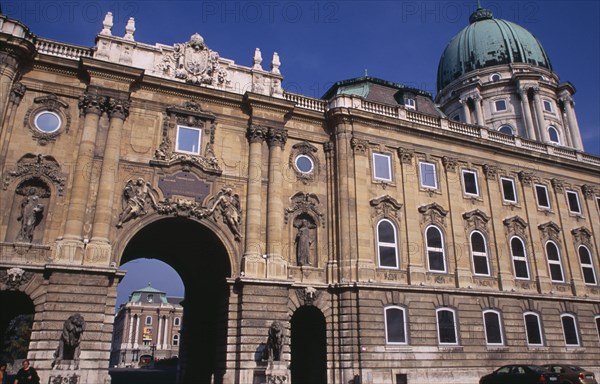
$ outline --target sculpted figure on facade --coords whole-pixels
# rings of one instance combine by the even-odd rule
[[[34,231],[41,221],[43,217],[44,206],[39,201],[40,197],[39,193],[35,187],[29,187],[26,191],[20,207],[20,213],[17,219],[21,224],[20,230],[17,236],[17,241],[32,242]]]
[[[71,360],[76,362],[76,367],[79,360],[81,339],[85,328],[85,321],[82,315],[78,313],[72,315],[65,321],[59,342],[59,345],[54,354],[54,360],[52,364],[53,367],[57,367],[63,360]]]
[[[237,241],[240,241],[242,236],[240,231],[241,217],[241,210],[239,196],[233,193],[232,188],[222,188],[212,202],[208,210],[207,215],[213,215],[213,219],[217,219],[215,212],[221,215],[224,223],[228,226]]]
[[[285,339],[285,335],[284,334],[285,330],[283,324],[279,321],[273,321],[269,329],[268,334],[267,348],[268,350],[268,361],[281,361]]]
[[[154,207],[158,206],[156,200],[153,194],[151,185],[142,178],[138,178],[137,180],[129,180],[126,185],[123,192],[123,209],[119,217],[117,227],[121,227],[126,222],[134,218],[145,215],[147,213],[148,205]]]
[[[301,220],[297,226],[298,230],[295,240],[296,246],[297,262],[299,266],[311,265],[310,256],[310,248],[313,243],[313,240],[311,236],[311,227],[314,228],[314,225],[311,226],[309,221],[305,218]]]

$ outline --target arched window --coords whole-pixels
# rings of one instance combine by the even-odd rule
[[[512,255],[515,277],[521,279],[530,279],[529,274],[527,257],[524,242],[518,237],[513,237],[510,241],[511,255]]]
[[[555,127],[551,126],[548,129],[548,133],[550,142],[556,144],[560,144],[560,140],[558,131]]]
[[[398,268],[398,257],[397,236],[397,232],[394,225],[390,220],[382,219],[377,223],[377,247],[379,263],[379,266],[383,268]]]
[[[514,133],[513,128],[509,125],[503,125],[498,128],[498,130],[499,132],[510,135],[514,135]]]
[[[502,77],[499,73],[495,73],[490,76],[490,80],[494,82],[497,81],[501,80],[502,78]]]
[[[551,280],[554,282],[564,282],[564,278],[561,259],[559,250],[557,245],[552,241],[548,241],[545,247],[548,266],[550,273]]]
[[[526,312],[524,315],[524,320],[528,345],[537,346],[543,345],[541,327],[540,319],[538,314],[531,312]]]
[[[580,245],[578,249],[578,253],[583,276],[584,278],[584,283],[594,285],[597,283],[595,271],[590,251],[586,246]]]
[[[385,322],[386,344],[407,344],[406,329],[406,312],[404,308],[397,306],[389,306],[385,308]]]
[[[577,327],[576,321],[574,316],[569,314],[561,314],[561,320],[563,331],[564,338],[566,346],[578,346],[580,345]]]
[[[486,342],[487,345],[504,345],[502,326],[500,312],[493,310],[487,310],[483,312],[483,317],[485,330]]]
[[[176,317],[174,320],[174,326],[180,326],[181,319],[179,318],[181,317]]]
[[[179,336],[180,335],[176,334],[174,335],[173,336],[172,341],[172,345],[174,346],[178,346],[179,344]]]
[[[473,263],[474,273],[476,275],[490,276],[489,262],[486,242],[485,238],[481,232],[477,231],[473,231],[470,236],[471,242],[471,250]]]
[[[455,311],[451,309],[447,308],[436,309],[437,324],[439,344],[451,344],[455,345],[458,344],[457,337],[456,322],[455,315]]]
[[[152,317],[150,316],[146,316],[145,320],[145,324],[147,325],[151,325],[152,323]]]
[[[443,237],[442,233],[438,227],[434,226],[429,226],[426,230],[426,245],[429,269],[430,271],[441,272],[446,272],[446,264],[444,248]]]

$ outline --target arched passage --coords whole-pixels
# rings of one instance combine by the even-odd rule
[[[327,380],[326,369],[327,358],[326,343],[326,324],[324,316],[319,309],[313,306],[303,306],[296,310],[291,320],[291,375],[293,384],[326,384]]]
[[[0,294],[0,303],[2,303],[2,309],[0,313],[0,361],[11,362],[17,359],[22,359],[27,357],[32,324],[35,311],[34,305],[31,299],[25,293],[18,291],[2,291]]]
[[[120,261],[121,264],[140,258],[155,258],[167,263],[176,270],[183,281],[185,289],[183,318],[182,320],[178,378],[178,383],[220,383],[225,370],[229,291],[225,280],[231,276],[230,260],[225,247],[218,237],[207,227],[190,219],[178,218],[166,218],[149,224],[136,233],[126,246]]]

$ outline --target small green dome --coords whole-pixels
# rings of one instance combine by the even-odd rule
[[[494,18],[490,10],[479,8],[469,18],[470,24],[456,35],[449,43],[441,57],[438,68],[437,89],[441,90],[460,76],[474,70],[502,64],[519,63],[526,63],[543,67],[551,70],[551,63],[541,44],[530,32],[518,25],[508,21]]]

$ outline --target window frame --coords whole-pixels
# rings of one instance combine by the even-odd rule
[[[315,163],[311,156],[301,153],[294,157],[294,166],[296,170],[302,174],[307,175],[313,173],[315,167]],[[310,169],[306,171],[302,170],[298,163],[300,159],[304,159],[305,158],[309,161],[310,165]]]
[[[563,338],[566,347],[577,347],[581,346],[581,341],[579,333],[579,328],[578,326],[576,317],[573,315],[568,313],[560,314],[562,333],[563,331]],[[567,333],[565,328],[565,324],[563,319],[568,317],[572,319],[573,323],[572,324],[574,329],[573,330],[578,343],[575,344],[569,344],[567,340]]]
[[[456,314],[456,310],[452,308],[446,307],[436,308],[436,324],[438,340],[438,345],[459,345],[458,332],[458,324]],[[454,342],[442,342],[441,337],[441,333],[440,320],[439,316],[440,312],[448,312],[452,314],[453,327],[454,335]]]
[[[416,110],[416,99],[412,97],[406,97],[404,100],[404,105],[406,109],[415,110]]]
[[[174,334],[172,337],[172,346],[179,346],[179,334]]]
[[[502,195],[503,202],[513,204],[517,204],[518,202],[518,198],[515,180],[513,178],[507,177],[500,177],[500,183]],[[504,181],[507,181],[511,183],[514,197],[514,200],[510,200],[506,198],[506,196],[504,186]]]
[[[554,113],[554,110],[552,101],[547,99],[542,99],[543,108],[544,112],[553,113]],[[545,108],[548,106],[550,108]]]
[[[523,312],[523,318],[526,336],[526,341],[528,346],[536,347],[540,347],[544,346],[544,337],[542,327],[541,318],[539,314],[531,311]],[[539,335],[540,343],[534,343],[530,342],[530,332],[527,321],[527,316],[533,316],[537,319],[537,324]]]
[[[425,161],[420,161],[418,162],[419,170],[419,184],[421,188],[437,190],[438,189],[437,170],[437,164],[433,162]],[[424,179],[423,174],[425,173],[423,169],[423,166],[431,166],[433,169],[433,180],[435,185],[434,186],[426,185],[424,183]]]
[[[597,334],[599,340],[600,342],[600,315],[597,315],[594,317],[594,321],[596,326]]]
[[[493,101],[494,105],[494,111],[497,112],[504,112],[508,111],[508,104],[506,99],[497,99]],[[504,103],[504,107],[503,109],[499,109],[498,106],[499,101]]]
[[[544,249],[550,278],[553,283],[565,283],[565,277],[560,250],[557,243],[552,240],[548,240],[544,245]],[[548,247],[549,244],[552,244],[556,249],[558,260],[550,260],[549,256]],[[553,276],[552,269],[551,265],[558,265],[562,278],[561,280],[555,280]]]
[[[373,179],[378,181],[385,182],[392,182],[393,180],[392,155],[380,152],[373,152],[372,155]],[[387,167],[389,174],[389,178],[385,178],[383,177],[377,176],[377,168],[376,157],[383,158],[387,159]]]
[[[547,131],[548,135],[548,139],[550,143],[557,145],[561,145],[561,142],[559,130],[554,126],[550,125],[552,126],[548,126]],[[556,140],[554,140],[552,139],[551,130],[552,130],[555,132],[556,136]]]
[[[408,345],[407,323],[406,319],[407,315],[407,311],[404,307],[397,305],[389,305],[384,308],[384,314],[385,336],[385,341],[386,345]],[[388,323],[388,310],[398,310],[402,312],[403,328],[404,341],[400,342],[401,341],[389,341],[389,334],[390,326]]]
[[[487,277],[491,276],[490,260],[489,255],[489,249],[488,249],[486,236],[479,230],[473,230],[469,236],[469,244],[471,253],[471,257],[473,268],[473,274],[476,276],[487,276]],[[473,234],[477,234],[482,237],[485,250],[483,254],[481,252],[473,250]],[[477,272],[476,268],[475,257],[484,257],[486,261],[485,266],[486,264],[487,273],[485,274]]]
[[[502,80],[502,76],[501,74],[496,72],[490,75],[489,80],[492,82],[496,82]]]
[[[176,133],[175,152],[180,153],[184,153],[197,156],[201,155],[202,137],[203,129],[198,127],[194,127],[182,125],[177,125]],[[179,147],[180,143],[180,129],[186,129],[194,131],[198,131],[198,140],[197,142],[198,148],[197,152],[184,150]]]
[[[582,244],[577,247],[577,252],[581,271],[584,284],[589,285],[597,285],[598,281],[594,265],[593,257],[591,252],[587,246]],[[582,248],[586,250],[590,263],[583,263],[581,257],[580,251]],[[593,279],[594,277],[594,282],[587,282],[586,275],[584,271],[586,268],[591,270]]]
[[[576,215],[582,215],[582,210],[581,203],[578,192],[574,190],[570,190],[566,189],[565,192],[565,196],[567,201],[567,205],[570,213]],[[575,196],[576,201],[577,205],[578,211],[576,211],[572,210],[571,201],[569,198],[570,194]]]
[[[480,193],[478,179],[478,174],[476,170],[468,169],[462,169],[461,172],[463,187],[463,193],[468,196],[475,197],[480,197]],[[467,184],[465,178],[465,173],[469,173],[473,175],[475,187],[475,193],[469,192],[467,192]]]
[[[548,187],[544,184],[536,184],[538,183],[534,184],[534,188],[536,200],[537,207],[545,210],[549,210],[551,209],[551,205],[550,196],[548,192]],[[539,188],[543,189],[548,205],[546,206],[541,205],[539,199],[538,188]]]
[[[448,268],[446,259],[445,248],[444,234],[441,229],[437,226],[432,224],[427,226],[424,232],[425,238],[425,246],[427,261],[428,272],[443,273],[447,273]],[[443,270],[432,270],[430,263],[430,252],[441,252],[441,255],[444,268]],[[430,247],[427,235],[429,230],[433,228],[438,231],[441,241],[442,248],[438,248]]]
[[[399,263],[398,240],[398,231],[396,225],[390,220],[386,218],[382,218],[377,222],[376,227],[376,231],[375,235],[376,237],[376,241],[378,264],[378,268],[391,269],[399,269],[400,267]],[[387,222],[392,226],[393,230],[394,237],[395,243],[380,242],[379,235],[379,227],[383,222]],[[389,266],[383,266],[381,262],[381,247],[394,248],[395,254],[395,262],[396,266],[393,267]]]
[[[174,320],[174,326],[175,326],[179,327],[181,323],[181,318],[179,317],[175,317]]]
[[[59,131],[63,125],[63,120],[61,116],[57,112],[52,110],[45,109],[37,112],[33,119],[33,124],[36,130],[37,130],[43,134],[53,134]],[[51,115],[57,119],[58,121],[57,127],[51,130],[47,130],[42,128],[38,121],[40,117],[47,114]]]
[[[500,311],[492,309],[487,309],[482,312],[483,323],[484,327],[484,333],[485,337],[486,345],[491,346],[504,346],[505,342],[502,318]],[[486,319],[486,314],[492,313],[497,316],[498,325],[500,336],[501,341],[498,343],[490,342],[488,335],[488,323]]]
[[[514,274],[514,279],[525,280],[531,280],[531,274],[529,269],[529,265],[526,244],[521,237],[517,236],[512,236],[509,241],[509,245]],[[521,277],[517,276],[517,269],[515,261],[521,261],[525,263],[527,273],[527,277]],[[513,240],[517,240],[521,242],[524,252],[524,256],[515,256],[513,246]]]
[[[511,135],[513,136],[515,135],[515,131],[513,127],[511,125],[507,124],[502,124],[502,125],[498,127],[497,131],[503,134]],[[504,128],[506,128],[510,129],[511,132],[510,133],[502,132],[503,127]]]
[[[152,316],[146,316],[144,324],[147,325],[152,325]]]

